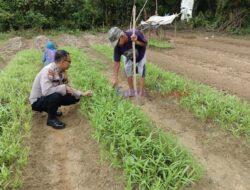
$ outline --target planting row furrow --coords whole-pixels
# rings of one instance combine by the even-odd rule
[[[241,136],[246,137],[247,140],[250,140],[250,105],[246,102],[242,100],[237,97],[202,84],[188,80],[181,76],[171,72],[165,71],[158,67],[152,64],[147,64],[147,71],[146,86],[149,90],[166,95],[174,95],[178,97],[180,102],[180,105],[194,113],[197,118],[207,121],[212,121],[216,124],[229,131],[236,136]],[[109,58],[112,58],[113,51],[111,47],[106,45],[93,45],[92,47],[99,52]]]
[[[36,51],[30,50],[18,53],[8,66],[4,70],[0,71],[0,141],[0,189],[14,189],[20,186],[21,182],[20,179],[21,169],[26,163],[28,154],[28,150],[24,143],[25,138],[29,135],[32,117],[32,113],[28,101],[28,97],[32,82],[38,68],[37,66],[40,61],[41,55]]]
[[[83,90],[89,89],[93,89],[94,93],[92,99],[87,99],[81,102],[81,110],[89,119],[94,129],[94,137],[108,152],[113,166],[123,169],[126,183],[127,189],[179,189],[184,186],[191,184],[201,177],[203,169],[183,147],[179,145],[175,138],[171,135],[167,135],[155,127],[153,123],[148,118],[148,116],[143,113],[140,108],[136,107],[129,101],[123,99],[117,96],[107,79],[102,74],[102,63],[98,62],[94,62],[86,57],[82,50],[70,48],[68,50],[71,54],[73,65],[69,72],[72,82],[74,86]]]

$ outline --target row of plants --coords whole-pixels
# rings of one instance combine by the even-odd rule
[[[169,49],[173,48],[171,44],[169,42],[162,40],[160,40],[152,38],[148,40],[148,43],[149,47],[163,49]]]
[[[26,147],[24,142],[27,136],[29,136],[30,132],[32,116],[32,112],[27,100],[30,92],[32,82],[34,78],[37,69],[36,64],[40,62],[41,55],[36,51],[29,50],[18,53],[8,66],[4,70],[0,71],[0,141],[0,189],[13,189],[18,188],[21,184],[21,170],[27,161],[28,153],[28,148]]]
[[[195,82],[186,79],[181,76],[171,72],[165,71],[153,64],[147,64],[147,74],[146,87],[154,92],[158,92],[165,95],[174,94],[172,93],[178,94],[180,105],[194,113],[196,117],[205,121],[212,121],[222,127],[229,131],[236,136],[245,136],[247,140],[250,140],[250,107],[248,103],[242,100],[237,97],[224,92],[220,91],[208,86]],[[108,58],[112,58],[113,50],[110,46],[106,45],[93,45],[92,47],[96,50],[101,53]]]
[[[134,106],[131,102],[123,99],[117,95],[109,82],[102,74],[103,68],[106,66],[100,62],[93,61],[87,58],[83,51],[75,48],[67,48],[71,55],[72,62],[72,66],[69,72],[72,84],[77,88],[84,90],[91,89],[95,92],[92,98],[81,101],[81,110],[87,117],[90,121],[94,130],[94,138],[107,150],[112,166],[123,169],[126,185],[126,189],[148,189],[152,190],[169,189],[179,189],[194,182],[201,177],[203,170],[201,166],[193,158],[176,140],[172,135],[167,135],[157,128],[139,108]]]

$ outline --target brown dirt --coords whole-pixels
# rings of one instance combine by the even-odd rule
[[[247,37],[243,38],[235,38],[217,35],[218,34],[202,33],[186,33],[178,32],[176,39],[173,32],[168,32],[167,35],[174,47],[174,49],[166,50],[162,50],[148,49],[147,59],[151,62],[166,70],[182,75],[187,78],[195,81],[203,83],[238,96],[249,102],[250,100],[250,38]],[[81,41],[87,41],[91,44],[98,43],[108,43],[106,34],[98,34],[98,36],[90,35],[89,34],[84,36],[86,38],[80,38],[80,42],[78,39],[78,47],[81,47]]]
[[[139,100],[139,104],[142,110],[149,115],[149,116],[156,124],[160,128],[166,132],[175,134],[183,145],[202,163],[205,169],[205,174],[202,180],[186,189],[199,190],[245,190],[249,189],[250,183],[249,170],[250,172],[250,163],[249,159],[250,155],[250,148],[248,144],[239,139],[237,139],[217,126],[197,120],[192,114],[184,110],[179,107],[177,99],[173,97],[164,98],[156,95],[153,97],[147,97],[149,98]],[[88,48],[84,50],[88,53],[90,58],[102,60],[103,64],[111,65],[112,61],[106,58],[93,50]],[[120,78],[120,84],[125,90],[127,87],[124,76]],[[110,78],[112,70],[110,67],[105,74]],[[135,103],[137,102],[133,99]]]
[[[180,34],[177,33],[177,37],[171,41],[176,49],[159,51],[151,50],[148,51],[148,60],[162,68],[182,75],[190,79],[207,84],[221,90],[224,90],[236,95],[250,102],[250,39],[235,39],[227,37],[214,36],[213,39],[210,35],[208,40],[204,35]],[[173,34],[169,32],[168,36],[173,36]]]
[[[28,40],[21,37],[15,37],[10,39],[4,43],[0,45],[0,69],[3,69],[14,56],[16,53],[25,49],[28,49],[33,47],[33,43],[32,40]]]
[[[63,107],[63,115],[62,119],[67,125],[66,129],[62,130],[55,130],[50,127],[46,126],[46,119],[45,114],[35,114],[34,118],[30,142],[31,150],[28,165],[24,172],[24,184],[22,188],[24,190],[28,189],[31,190],[57,189],[74,190],[98,190],[111,189],[113,190],[124,189],[123,175],[122,171],[111,169],[107,161],[101,161],[100,152],[98,144],[91,138],[92,130],[87,120],[78,112],[77,105],[75,106]],[[51,39],[54,41],[60,46],[70,45],[77,46],[79,45],[76,37],[69,35],[61,35]],[[84,46],[84,42],[80,43]]]
[[[106,161],[100,165],[100,158],[98,144],[91,137],[91,128],[86,120],[77,110],[77,105],[63,109],[64,115],[61,119],[68,124],[66,130],[58,131],[46,126],[46,117],[39,114],[35,114],[30,142],[31,149],[30,154],[29,163],[24,172],[24,184],[22,189],[36,190],[43,189],[84,189],[88,190],[105,189],[124,189],[123,181],[120,178],[123,172],[111,169]],[[194,118],[193,115],[179,107],[175,96],[163,97],[155,95],[156,98],[148,97],[142,101],[141,109],[146,112],[155,123],[166,132],[170,132],[176,135],[180,141],[204,166],[206,171],[203,179],[198,183],[186,189],[199,190],[245,190],[249,189],[250,183],[249,170],[250,172],[250,147],[242,141],[234,137],[218,127],[211,124],[202,122]],[[242,39],[233,39],[225,37],[217,37],[206,40],[203,35],[199,36],[180,34],[174,41],[175,49],[170,51],[149,51],[148,58],[161,67],[181,74],[187,77],[233,93],[250,101],[249,90],[249,41]],[[68,35],[62,35],[54,39],[59,46],[72,45],[85,49],[89,56],[94,59],[100,59],[107,64],[111,61],[89,48],[89,44],[99,42],[103,43],[107,39],[102,35],[96,37],[92,35],[86,35],[80,38]],[[0,54],[7,60],[9,57],[3,54],[4,50],[0,46]],[[121,84],[125,90],[127,86],[122,76]],[[109,78],[111,69],[105,73]],[[31,47],[34,42],[29,42],[27,47]],[[15,50],[9,55],[13,55],[20,50]],[[3,65],[7,65],[5,60]]]
[[[76,106],[66,107],[63,108],[64,117],[63,115],[62,120],[68,124],[65,130],[55,130],[50,127],[46,126],[46,116],[38,113],[34,115],[33,127],[30,142],[31,150],[28,165],[24,173],[24,183],[22,189],[25,190],[48,190],[52,189],[77,190],[83,190],[124,189],[124,185],[122,184],[122,180],[116,176],[122,176],[121,171],[110,169],[110,166],[105,162],[101,163],[98,144],[91,138],[92,130],[87,120],[79,113],[78,114],[77,104]]]
[[[43,51],[44,50],[46,45],[49,40],[49,38],[43,35],[41,35],[36,37],[35,36],[34,43],[34,47],[39,50]]]
[[[211,124],[199,121],[193,117],[193,115],[186,111],[181,109],[177,104],[175,99],[158,99],[148,99],[145,104],[141,107],[150,117],[155,122],[157,126],[168,132],[175,134],[183,145],[188,148],[198,160],[202,163],[206,170],[204,178],[199,183],[192,186],[188,189],[197,190],[220,190],[224,189],[231,190],[247,190],[250,184],[250,179],[249,175],[250,167],[250,163],[249,159],[250,155],[250,148],[247,144],[236,139],[226,132]]]

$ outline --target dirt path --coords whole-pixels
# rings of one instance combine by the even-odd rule
[[[208,50],[227,53],[242,57],[248,57],[250,56],[249,52],[250,44],[250,39],[249,37],[241,38],[236,38],[221,36],[216,34],[202,33],[177,33],[175,41],[179,44],[180,44],[197,47],[204,49],[208,49]],[[173,33],[169,33],[166,35],[169,35],[173,40]]]
[[[3,69],[14,56],[16,53],[25,49],[28,49],[33,47],[33,43],[32,39],[27,39],[20,37],[15,37],[10,39],[4,43],[0,45],[0,69]]]
[[[248,190],[250,183],[249,170],[250,172],[250,163],[249,159],[250,155],[250,147],[242,141],[236,139],[226,132],[220,129],[220,128],[208,123],[204,123],[196,119],[187,111],[181,109],[175,99],[169,98],[169,99],[159,97],[153,98],[148,98],[143,101],[144,102],[141,108],[156,124],[159,127],[166,132],[170,132],[175,134],[184,146],[188,148],[193,154],[204,166],[206,170],[204,178],[198,183],[187,189],[198,190],[244,190]],[[92,59],[98,59],[110,66],[110,60],[105,58],[97,52],[89,48],[85,48],[85,50]],[[127,85],[124,76],[122,76],[120,85],[126,90]],[[112,69],[110,68],[105,74],[110,78]]]
[[[99,151],[98,146],[90,137],[91,129],[85,119],[76,111],[75,107],[64,110],[63,121],[70,124],[65,130],[59,131],[55,131],[45,125],[46,118],[39,115],[35,115],[31,139],[31,150],[30,161],[25,173],[23,189],[109,189],[124,189],[123,185],[115,180],[117,176],[121,176],[121,172],[110,169],[107,164],[99,165]],[[197,120],[188,112],[179,108],[175,99],[167,99],[159,97],[154,98],[150,98],[145,99],[141,109],[146,112],[157,125],[165,131],[174,133],[180,140],[183,145],[187,147],[204,166],[206,170],[205,176],[199,183],[192,186],[188,189],[197,190],[247,190],[250,185],[250,163],[249,159],[250,155],[250,147],[219,128],[208,123],[203,123]],[[74,45],[85,50],[86,53],[93,59],[101,59],[105,64],[110,65],[110,61],[90,48],[89,43],[103,42],[104,38],[102,36],[98,38],[92,35],[86,35],[81,38],[67,35],[56,37],[55,40],[60,46],[67,45]],[[122,77],[122,85],[125,89],[127,86]],[[224,65],[217,61],[215,65],[221,67]],[[244,54],[245,65],[248,67],[248,63]],[[197,51],[196,55],[199,53],[195,46],[191,51]],[[105,74],[110,77],[110,69]],[[237,68],[241,72],[245,72],[244,69]],[[156,51],[156,53],[163,53]],[[192,57],[190,59],[197,59]]]
[[[183,145],[188,148],[204,166],[206,170],[203,180],[189,189],[192,190],[226,190],[248,190],[250,183],[250,178],[249,174],[250,168],[250,163],[249,159],[250,155],[250,147],[226,133],[217,127],[207,123],[203,123],[194,118],[191,114],[179,108],[173,99],[164,99],[158,98],[156,99],[148,99],[142,108],[158,126],[167,132],[171,132],[175,134]]]
[[[66,130],[55,130],[50,127],[46,126],[46,119],[45,115],[35,114],[34,119],[30,143],[31,147],[29,161],[29,163],[24,173],[24,184],[22,188],[24,190],[79,190],[97,190],[124,189],[123,183],[119,182],[117,176],[122,176],[121,172],[110,169],[109,165],[105,162],[101,164],[100,161],[99,149],[98,145],[91,137],[91,132],[92,130],[87,121],[78,111],[77,106],[73,106],[63,108],[64,115],[61,119],[68,124]]]
[[[29,143],[31,147],[28,165],[24,172],[24,182],[22,190],[72,190],[115,190],[124,189],[122,174],[122,171],[112,169],[106,161],[101,161],[99,145],[91,138],[92,130],[87,120],[78,112],[78,105],[68,107],[62,107],[63,113],[62,119],[67,125],[65,130],[55,130],[46,125],[46,115],[38,113],[34,114],[33,124],[30,142]],[[61,47],[72,43],[73,38],[66,36],[59,36],[54,39]]]
[[[205,39],[205,36],[198,36],[182,34],[178,34],[177,38],[173,39],[173,43],[176,49],[159,51],[160,50],[148,50],[148,60],[162,68],[182,75],[193,80],[201,82],[229,92],[243,98],[249,102],[250,100],[250,39],[236,39],[216,36],[213,38]],[[171,32],[168,36],[174,36]]]

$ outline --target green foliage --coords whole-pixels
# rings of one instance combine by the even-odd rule
[[[94,62],[86,58],[86,56],[81,50],[70,48],[68,50],[71,54],[72,62],[72,66],[69,72],[71,80],[75,87],[84,90],[91,89],[95,92],[92,98],[81,101],[81,110],[89,119],[94,129],[94,137],[108,150],[113,166],[118,167],[123,169],[126,183],[126,189],[178,189],[199,179],[202,173],[200,165],[196,163],[190,154],[179,145],[175,138],[170,135],[165,135],[162,131],[158,130],[143,112],[139,108],[134,106],[128,101],[116,96],[115,92],[107,80],[100,71],[103,67],[101,62]]]
[[[180,76],[170,72],[163,70],[152,64],[147,64],[147,74],[146,85],[149,89],[165,94],[170,94],[176,92],[180,95],[180,104],[194,113],[196,117],[205,120],[211,120],[220,126],[226,129],[236,136],[244,136],[250,141],[250,105],[236,97],[219,91],[207,86],[187,80]],[[112,48],[106,45],[95,45],[92,47],[109,58],[112,58],[112,54],[113,52]]]
[[[213,19],[210,18],[212,17],[206,17],[201,11],[197,16],[191,19],[190,23],[193,28],[213,28],[211,29],[215,28]]]
[[[73,0],[28,0],[12,0],[10,1],[0,0],[0,31],[5,31],[11,29],[16,29],[14,30],[31,28],[42,29],[62,28],[77,29],[92,29],[95,27],[101,27],[114,25],[123,26],[128,26],[131,21],[131,12],[134,1],[103,0]],[[250,0],[205,0],[196,0],[194,7],[194,15],[193,26],[204,27],[214,27],[223,30],[235,30],[249,26],[250,22],[250,10],[246,7],[250,7]],[[171,13],[180,12],[180,8],[181,0],[177,1],[173,0],[158,0],[158,14],[163,15],[167,13]],[[146,19],[155,14],[156,6],[154,1],[148,1],[144,11],[140,19]],[[137,0],[136,3],[138,12],[144,4],[145,0]]]
[[[1,189],[14,189],[20,185],[20,170],[25,164],[27,160],[27,149],[24,144],[24,140],[29,134],[31,125],[32,113],[27,99],[29,95],[32,82],[37,69],[36,64],[40,62],[40,52],[28,50],[18,53],[11,63],[6,68],[0,72],[0,145],[0,185]]]
[[[0,31],[4,31],[10,29],[16,29],[39,28],[58,28],[83,29],[90,28],[96,24],[95,20],[96,21],[100,16],[92,1],[82,0],[69,1],[57,0],[53,1],[49,0],[45,0],[41,1],[33,0],[28,1],[24,0],[20,0],[6,1],[0,0]]]
[[[248,28],[250,24],[250,9],[247,7],[250,7],[250,0],[205,0],[207,1],[200,0],[196,0],[195,3],[194,10],[194,14],[195,16],[193,20],[193,26],[196,27],[212,27],[219,30],[220,31],[226,31],[234,33],[240,33],[241,29],[245,31],[246,31],[245,28]]]
[[[55,28],[86,29],[91,29],[95,27],[115,25],[128,25],[131,20],[131,12],[133,4],[133,1],[103,0],[97,0],[93,1],[89,0],[39,0],[12,0],[10,1],[0,0],[0,31],[5,31],[11,29],[19,30],[17,29],[38,28],[48,29]],[[163,0],[158,0],[159,6],[159,14],[164,14],[170,12],[179,12],[179,6],[180,2]],[[144,14],[141,18],[153,15],[155,11],[155,1],[149,1],[146,7]],[[143,0],[138,0],[136,3],[138,11],[141,9],[145,1]]]
[[[160,40],[151,38],[151,39],[148,40],[148,45],[151,47],[162,49],[171,49],[172,47],[170,43],[166,41],[161,40],[160,42]]]

